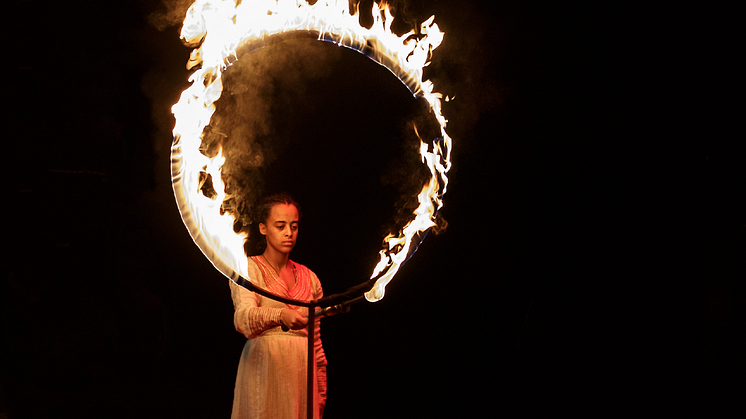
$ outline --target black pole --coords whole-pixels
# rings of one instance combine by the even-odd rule
[[[314,332],[315,326],[315,314],[314,307],[309,307],[308,316],[308,348],[307,371],[307,419],[314,419],[314,412],[315,408],[314,403],[314,397],[313,386],[314,382],[315,358]]]

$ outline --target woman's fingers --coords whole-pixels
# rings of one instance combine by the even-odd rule
[[[301,329],[307,326],[308,320],[302,315],[298,311],[290,309],[283,309],[281,316],[282,321],[285,326],[289,328],[294,330]]]

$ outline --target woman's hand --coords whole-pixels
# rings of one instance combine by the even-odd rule
[[[306,327],[308,322],[308,319],[295,310],[284,308],[281,313],[281,321],[283,325],[289,329],[295,330],[302,329]]]

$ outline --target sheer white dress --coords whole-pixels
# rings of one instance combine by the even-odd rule
[[[230,281],[231,293],[234,305],[234,324],[237,330],[248,338],[241,355],[235,386],[232,419],[306,419],[308,335],[306,329],[283,332],[280,327],[280,313],[287,305],[251,292]],[[256,285],[278,295],[299,301],[319,300],[324,294],[318,277],[305,266],[289,261],[296,274],[296,286],[290,290],[261,255],[248,258],[248,274]],[[320,322],[316,320],[314,342],[316,362],[314,390],[314,418],[321,418],[326,400],[326,359],[320,339]],[[304,307],[289,306],[307,317],[308,309]]]

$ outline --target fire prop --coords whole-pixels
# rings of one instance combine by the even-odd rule
[[[195,70],[189,80],[193,83],[183,93],[172,109],[176,122],[173,132],[171,159],[173,188],[182,218],[194,241],[218,270],[235,282],[242,283],[248,276],[247,259],[244,252],[245,233],[234,233],[234,216],[227,212],[221,213],[221,205],[226,196],[220,170],[225,160],[221,152],[210,159],[200,151],[201,137],[215,110],[215,103],[222,94],[222,73],[242,56],[266,45],[267,39],[273,35],[295,31],[313,33],[320,40],[358,51],[389,70],[408,88],[415,98],[424,98],[440,127],[440,136],[427,142],[420,139],[421,160],[432,176],[418,195],[419,205],[401,231],[384,238],[380,259],[367,283],[361,284],[367,300],[373,302],[383,298],[385,287],[417,248],[435,222],[448,183],[447,174],[451,166],[450,156],[451,140],[445,130],[446,121],[441,112],[441,94],[434,92],[432,82],[422,80],[424,66],[428,65],[431,53],[441,42],[443,37],[432,17],[420,25],[419,29],[398,36],[390,30],[394,18],[388,6],[373,4],[373,24],[369,29],[360,25],[357,10],[350,11],[348,0],[320,0],[311,6],[302,0],[198,0],[189,8],[181,33],[181,39],[188,46],[194,47],[186,68]],[[208,196],[202,191],[202,185],[207,178],[212,180],[213,193]]]

